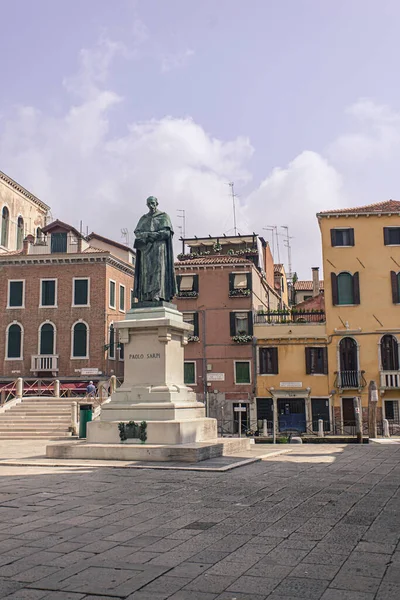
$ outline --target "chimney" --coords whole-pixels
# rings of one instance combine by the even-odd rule
[[[34,242],[34,236],[30,234],[26,236],[26,237],[23,241],[23,245],[22,254],[26,255],[30,253],[30,247]]]
[[[319,267],[313,267],[312,269],[312,273],[313,293],[313,297],[318,296],[320,291],[319,286]]]

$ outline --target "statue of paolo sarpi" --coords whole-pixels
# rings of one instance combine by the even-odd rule
[[[150,195],[146,202],[149,209],[148,213],[141,217],[134,232],[136,237],[134,246],[136,250],[136,263],[133,295],[140,302],[147,302],[170,301],[176,294],[176,281],[174,267],[173,247],[172,242],[173,230],[170,218],[167,214],[158,210],[158,199]]]

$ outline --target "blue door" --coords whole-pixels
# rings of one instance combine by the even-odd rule
[[[279,431],[283,432],[286,431],[291,431],[306,432],[305,404],[305,400],[296,398],[297,399],[278,399],[278,417]]]

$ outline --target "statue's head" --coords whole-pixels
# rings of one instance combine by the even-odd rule
[[[152,213],[156,212],[158,204],[158,201],[156,197],[152,196],[148,197],[146,202],[150,212]]]

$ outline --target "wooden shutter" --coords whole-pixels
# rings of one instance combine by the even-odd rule
[[[236,334],[236,323],[235,312],[230,312],[230,333],[231,337],[235,336]]]
[[[252,312],[248,312],[248,333],[249,335],[253,335],[253,317]]]
[[[180,288],[182,277],[182,275],[177,275],[176,277],[177,287],[178,293],[180,292]]]
[[[331,235],[331,244],[332,246],[336,246],[337,245],[336,240],[336,231],[335,229],[331,229],[330,231]]]
[[[350,228],[352,229],[349,229],[349,244],[350,246],[354,246],[355,245],[354,234],[354,229]]]
[[[389,233],[389,229],[388,227],[384,227],[383,229],[384,237],[384,244],[386,245],[390,245]]]
[[[272,370],[273,374],[277,374],[279,373],[278,364],[278,348],[274,347],[272,348],[270,348],[271,354],[271,358]]]
[[[359,278],[359,274],[357,271],[353,276],[353,302],[356,306],[360,304],[360,291]]]
[[[333,305],[338,305],[338,287],[337,276],[336,274],[332,272],[331,275],[332,295],[332,301]]]
[[[193,335],[198,337],[199,335],[199,315],[196,311],[196,313],[194,313],[193,320],[194,330]]]
[[[328,363],[327,348],[325,347],[321,350],[323,350],[323,372],[324,374],[328,374]]]
[[[200,291],[199,290],[199,276],[200,275],[196,274],[194,275],[193,276],[193,285],[192,290],[196,292]]]
[[[393,303],[398,305],[399,301],[399,297],[398,280],[398,276],[395,271],[391,271],[390,274],[391,278],[392,294]]]
[[[235,277],[235,273],[229,273],[229,291],[233,291],[234,289]]]
[[[311,374],[311,355],[312,349],[307,347],[305,349],[306,371],[306,374]]]
[[[252,273],[250,272],[246,274],[247,278],[247,289],[252,290]]]

